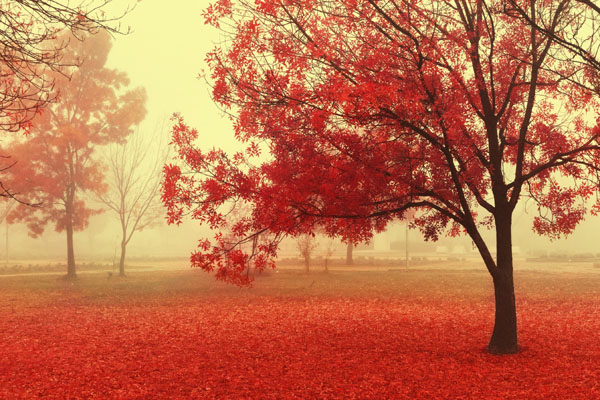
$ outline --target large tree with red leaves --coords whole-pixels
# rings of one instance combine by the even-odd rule
[[[231,207],[248,204],[252,211],[235,223],[236,240],[226,240],[218,232],[213,240],[202,240],[191,257],[192,265],[216,272],[218,278],[241,284],[247,283],[242,272],[250,257],[258,268],[272,267],[278,241],[285,235],[296,236],[319,228],[354,242],[367,239],[395,219],[402,219],[409,209],[417,209],[413,224],[433,241],[441,234],[470,236],[492,278],[495,291],[495,323],[488,349],[494,353],[515,353],[518,348],[511,231],[513,210],[524,196],[534,199],[540,211],[532,226],[538,233],[556,237],[570,233],[589,211],[598,212],[598,174],[600,158],[597,90],[598,70],[589,62],[597,48],[593,30],[600,17],[584,1],[471,1],[348,0],[341,2],[306,0],[260,1],[218,1],[208,8],[205,15],[207,22],[221,28],[229,40],[207,55],[215,101],[232,115],[236,137],[247,146],[245,151],[229,156],[219,149],[202,150],[194,143],[200,134],[178,117],[173,129],[173,141],[181,158],[165,168],[164,198],[170,222],[180,223],[186,213],[217,230],[226,224]],[[248,255],[238,247],[258,235],[272,237]],[[585,51],[577,56],[563,42],[582,44]],[[481,231],[495,229],[495,243],[487,243]]]
[[[9,221],[20,221],[27,224],[31,235],[35,237],[43,232],[48,223],[54,223],[56,231],[66,232],[67,246],[67,276],[76,277],[76,271],[73,236],[75,231],[84,229],[88,224],[90,216],[98,212],[89,205],[84,193],[102,193],[107,187],[104,177],[105,167],[94,152],[100,146],[112,143],[123,143],[125,139],[144,118],[146,94],[142,88],[125,90],[129,83],[126,74],[117,70],[106,68],[105,64],[112,44],[109,32],[102,31],[81,41],[73,40],[64,55],[71,60],[78,60],[80,65],[69,72],[70,79],[58,73],[54,78],[60,93],[60,100],[47,107],[32,128],[29,136],[5,149],[15,164],[6,173],[9,187],[30,201],[39,204],[35,208],[20,204],[9,215]]]

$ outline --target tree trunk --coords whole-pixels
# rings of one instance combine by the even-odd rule
[[[121,250],[119,266],[119,276],[123,277],[125,276],[125,272],[124,265],[126,253],[126,243],[122,242],[121,245]]]
[[[304,257],[305,269],[305,273],[309,273],[310,263],[310,255],[305,255]]]
[[[73,155],[69,148],[68,157],[69,155],[69,171],[70,183],[67,185],[65,205],[66,221],[67,247],[67,278],[76,278],[76,269],[74,253],[73,232],[73,209],[75,194],[75,186],[72,180],[75,174],[73,160]]]
[[[66,232],[67,236],[67,278],[76,278],[76,269],[74,253],[73,233],[72,214],[67,210]]]
[[[8,267],[9,261],[9,225],[7,220],[5,219],[6,228],[5,233],[5,242],[6,260],[5,258],[6,263],[6,267]]]
[[[353,245],[350,241],[347,245],[346,254],[346,265],[353,265]]]
[[[490,352],[494,354],[512,354],[518,352],[516,307],[515,300],[512,270],[510,274],[499,273],[494,279],[495,305],[496,306],[494,327],[491,339],[488,347]]]
[[[496,354],[512,354],[518,352],[516,307],[514,290],[513,267],[512,249],[511,228],[511,216],[505,214],[504,216],[496,219],[497,267],[494,271],[493,278],[495,298],[495,319],[493,333],[488,348],[491,353]]]

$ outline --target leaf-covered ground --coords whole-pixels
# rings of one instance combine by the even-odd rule
[[[518,355],[499,357],[484,353],[492,325],[492,287],[486,274],[479,271],[340,272],[306,275],[286,271],[259,279],[253,289],[240,289],[212,282],[212,278],[197,271],[149,272],[120,280],[90,273],[71,283],[52,277],[6,277],[0,280],[0,398],[232,398],[286,399],[333,398],[347,399],[420,398],[563,399],[567,398],[600,399],[600,274],[548,274],[524,272],[517,275],[517,286],[521,351]]]

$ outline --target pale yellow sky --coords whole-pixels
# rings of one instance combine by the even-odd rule
[[[205,66],[204,61],[205,55],[219,38],[219,32],[213,28],[205,25],[201,12],[214,0],[174,0],[167,2],[160,0],[140,0],[133,11],[121,20],[123,28],[130,26],[133,32],[128,35],[116,35],[107,66],[124,71],[129,75],[132,87],[141,86],[146,88],[148,95],[148,115],[142,127],[151,131],[159,119],[170,116],[174,112],[180,112],[190,124],[198,129],[200,136],[198,143],[203,150],[215,146],[231,151],[240,147],[233,138],[231,124],[211,100],[208,86],[198,76]],[[561,240],[550,243],[547,237],[538,237],[531,232],[529,220],[537,211],[529,204],[525,216],[526,223],[515,226],[515,241],[524,240],[522,252],[528,247],[546,247],[550,245],[557,248],[595,249],[589,243],[589,234],[597,229],[598,218],[588,218],[568,240]],[[167,228],[174,240],[166,246],[185,255],[193,249],[196,240],[203,236],[197,223],[193,222],[178,227]],[[135,254],[137,245],[142,249],[156,238],[151,231],[140,233],[132,245],[132,250]],[[123,9],[129,4],[135,4],[137,0],[114,0],[110,8]],[[82,241],[85,234],[78,234]],[[190,235],[189,230],[197,232]]]
[[[125,36],[116,34],[107,66],[126,72],[130,78],[132,87],[141,86],[146,88],[148,95],[148,115],[142,127],[151,133],[156,123],[175,112],[180,112],[190,124],[198,129],[200,134],[198,145],[204,149],[214,146],[230,151],[240,147],[233,138],[231,124],[211,101],[208,85],[197,77],[204,67],[205,54],[219,38],[219,32],[210,26],[205,26],[201,13],[212,0],[140,0],[133,11],[121,20],[123,27],[131,26],[133,32]],[[198,239],[212,235],[195,221],[189,221],[178,227],[165,225],[135,234],[128,250],[129,255],[175,255],[186,257],[195,247]],[[595,238],[597,234],[598,218],[588,218],[569,239],[551,242],[545,237],[538,237],[532,233],[529,221],[536,211],[532,204],[527,204],[526,211],[520,210],[518,217],[525,220],[515,224],[514,242],[524,253],[530,248],[553,249],[557,251],[598,251]],[[76,256],[96,254],[111,255],[118,244],[119,232],[114,215],[106,213],[95,218],[89,229],[76,235]],[[64,234],[56,235],[49,226],[42,242],[26,238],[26,229],[21,226],[11,226],[11,254],[35,248],[46,254],[62,253],[64,246]],[[384,239],[397,240],[403,240],[404,230],[393,226],[388,234],[383,234]],[[112,0],[111,9],[124,9],[129,4],[135,4],[137,0]],[[411,232],[411,240],[417,240],[418,232]],[[381,246],[387,246],[383,239]]]
[[[208,85],[197,76],[205,68],[204,61],[205,55],[219,38],[219,32],[213,28],[205,25],[201,12],[212,2],[208,0],[176,0],[169,2],[158,0],[143,0],[138,2],[134,10],[122,19],[122,27],[130,26],[133,32],[128,35],[115,35],[108,62],[109,66],[127,72],[131,80],[131,86],[144,86],[148,94],[148,113],[145,123],[149,128],[153,126],[156,120],[179,111],[190,124],[199,130],[202,147],[210,147],[215,146],[230,150],[237,147],[233,139],[231,124],[211,100]],[[116,0],[113,6],[123,6],[135,2],[128,0]]]

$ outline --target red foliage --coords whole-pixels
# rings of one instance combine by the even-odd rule
[[[168,209],[168,221],[179,223],[186,214],[218,231],[226,225],[231,206],[250,204],[249,219],[238,232],[240,239],[259,232],[273,235],[272,245],[258,251],[266,260],[273,257],[279,237],[320,230],[353,242],[363,241],[394,219],[404,219],[407,209],[418,210],[413,224],[434,241],[441,233],[470,235],[492,276],[511,275],[510,222],[514,210],[524,193],[537,202],[540,214],[533,227],[540,233],[558,237],[569,233],[583,220],[597,190],[600,154],[594,117],[600,110],[594,86],[587,83],[592,74],[581,55],[564,56],[565,32],[592,41],[589,29],[600,17],[580,3],[558,8],[551,2],[406,2],[350,1],[337,2],[292,0],[283,2],[218,0],[205,11],[206,22],[222,29],[227,43],[207,55],[214,100],[232,116],[236,137],[248,147],[232,157],[217,149],[199,149],[195,142],[199,133],[176,116],[172,137],[179,159],[165,169],[163,200]],[[247,261],[217,236],[210,246],[203,245],[193,257],[194,265],[218,272],[218,276],[234,282]],[[486,243],[480,230],[496,226],[499,243]],[[527,18],[532,15],[550,34],[535,33]],[[496,260],[491,254],[492,245],[506,257]],[[259,158],[260,149],[270,154]],[[554,40],[553,32],[564,42]]]
[[[48,223],[54,223],[57,231],[64,231],[69,224],[76,230],[82,230],[87,226],[90,215],[98,211],[91,209],[80,192],[102,192],[105,188],[103,166],[94,152],[97,147],[113,142],[121,142],[145,116],[145,91],[141,89],[124,91],[128,84],[127,74],[104,67],[111,47],[111,38],[108,32],[102,31],[81,41],[67,34],[59,39],[73,42],[64,52],[65,62],[81,62],[80,66],[69,71],[71,79],[56,72],[53,77],[60,92],[60,100],[48,107],[38,119],[29,136],[24,140],[4,146],[3,151],[11,156],[10,162],[17,163],[5,173],[9,186],[19,194],[19,198],[35,203],[41,203],[41,207],[18,206],[9,217],[10,221],[23,221],[27,224],[33,237],[40,234]]]
[[[77,68],[72,67],[69,78],[56,72],[54,78],[60,93],[60,101],[50,105],[38,119],[29,136],[23,140],[5,145],[1,151],[12,156],[9,161],[15,163],[5,174],[3,182],[14,191],[18,193],[18,197],[31,203],[40,203],[37,208],[19,204],[8,216],[8,222],[18,221],[26,223],[32,236],[40,235],[49,223],[53,223],[57,232],[67,231],[69,274],[75,274],[72,233],[87,227],[90,216],[101,211],[92,208],[83,193],[100,193],[106,189],[103,164],[95,152],[98,147],[110,143],[122,141],[145,116],[145,90],[139,89],[125,91],[129,81],[125,73],[104,67],[111,47],[111,40],[109,32],[101,31],[82,40],[66,35],[61,40],[71,39],[71,44],[64,52],[65,61],[82,63]]]
[[[548,299],[531,298],[520,303],[527,312],[520,316],[522,351],[513,357],[500,357],[487,354],[481,345],[488,333],[491,305],[489,300],[468,301],[454,298],[376,298],[336,296],[316,297],[230,296],[201,298],[195,295],[119,304],[93,303],[75,292],[44,296],[36,301],[25,300],[19,292],[0,292],[0,398],[13,399],[38,398],[178,398],[345,399],[420,398],[537,399],[596,398],[600,396],[599,342],[600,312],[595,301],[578,298],[557,302]]]

